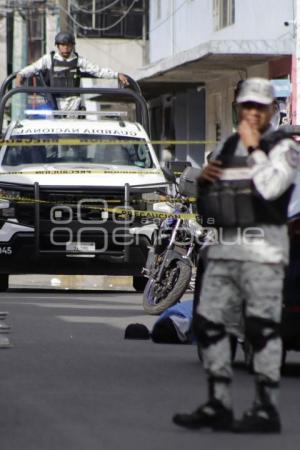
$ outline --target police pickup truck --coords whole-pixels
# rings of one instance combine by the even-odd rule
[[[102,109],[91,111],[55,111],[47,108],[47,97],[57,95],[58,89],[39,87],[24,87],[8,90],[8,82],[2,86],[0,108],[1,149],[0,154],[0,290],[7,290],[9,274],[68,274],[133,275],[133,287],[142,291],[145,281],[141,274],[151,240],[154,227],[147,211],[152,206],[148,199],[155,191],[166,192],[167,183],[147,134],[148,120],[146,102],[140,94],[129,88],[66,88],[59,91],[60,95],[79,95],[88,94],[90,98],[108,98],[121,104],[133,103],[136,121],[128,121],[124,116],[125,112],[107,111]],[[16,94],[26,97],[25,116],[11,122],[3,132],[3,118],[9,101]]]

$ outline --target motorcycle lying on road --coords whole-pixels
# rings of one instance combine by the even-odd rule
[[[183,171],[178,184],[174,174],[170,171],[164,170],[166,177],[174,184],[176,193],[168,202],[161,202],[153,204],[153,210],[171,215],[161,220],[156,231],[153,244],[149,250],[146,266],[143,270],[143,275],[148,278],[143,295],[143,307],[146,313],[153,315],[161,313],[169,307],[178,302],[188,287],[191,280],[192,270],[196,263],[200,248],[205,237],[203,229],[196,219],[190,217],[193,211],[193,205],[190,199],[191,194],[195,197],[196,191],[196,179],[199,174],[199,169],[188,167]]]

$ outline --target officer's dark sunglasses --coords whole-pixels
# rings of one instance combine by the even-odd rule
[[[240,106],[244,109],[256,109],[260,111],[263,111],[269,108],[270,105],[263,104],[249,101],[250,102],[245,102],[240,104]]]

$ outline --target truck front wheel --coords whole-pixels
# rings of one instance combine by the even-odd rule
[[[0,274],[0,292],[3,292],[7,290],[9,285],[9,275],[7,274]]]
[[[143,292],[147,283],[148,279],[146,277],[140,276],[133,276],[133,285],[134,289],[138,292]]]

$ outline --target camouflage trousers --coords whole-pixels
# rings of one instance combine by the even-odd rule
[[[284,272],[284,266],[280,264],[267,264],[255,262],[227,260],[214,260],[210,259],[204,275],[199,304],[196,312],[211,322],[225,325],[226,332],[238,334],[242,332],[243,317],[255,317],[279,323],[281,319],[282,305],[282,292]],[[276,338],[268,340],[264,348],[254,353],[254,370],[258,378],[268,381],[277,383],[280,378],[280,372],[282,348],[281,338]],[[227,334],[220,340],[203,349],[203,364],[209,376],[232,379],[231,355],[229,338]]]

